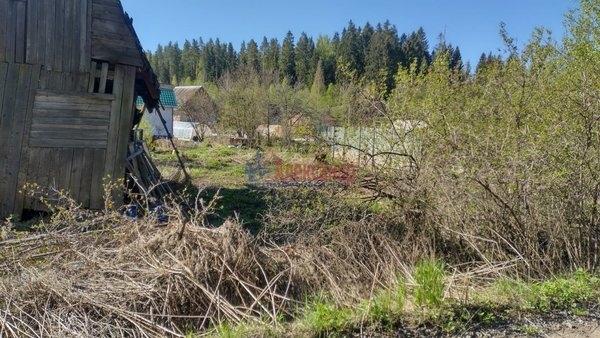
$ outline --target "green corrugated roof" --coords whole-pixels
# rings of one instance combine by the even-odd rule
[[[160,89],[160,100],[161,104],[165,107],[177,107],[177,102],[173,89],[161,88]],[[139,95],[136,99],[136,105],[141,107],[144,103],[141,97]]]

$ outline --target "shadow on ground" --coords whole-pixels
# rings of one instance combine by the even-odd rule
[[[215,212],[208,216],[208,222],[214,226],[220,226],[229,218],[238,219],[244,228],[248,230],[253,234],[257,234],[260,230],[262,226],[261,215],[266,211],[268,206],[267,200],[271,190],[255,187],[246,186],[237,188],[230,188],[208,187],[201,191],[199,196],[207,202],[218,196]]]

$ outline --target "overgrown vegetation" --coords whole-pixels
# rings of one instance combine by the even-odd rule
[[[17,224],[15,218],[2,221],[0,252],[0,336],[27,337],[54,336],[342,336],[410,331],[426,334],[457,334],[511,320],[519,333],[534,334],[540,329],[520,318],[557,312],[582,316],[598,310],[600,281],[597,273],[600,237],[600,109],[599,0],[581,0],[579,9],[567,17],[569,32],[562,43],[553,40],[541,29],[533,33],[530,43],[520,51],[503,28],[507,57],[487,58],[471,75],[455,69],[451,52],[441,50],[427,63],[400,64],[391,79],[385,71],[375,79],[355,76],[351,68],[341,68],[339,87],[311,91],[246,70],[240,83],[232,73],[222,77],[220,106],[241,114],[240,121],[228,120],[242,134],[253,134],[259,117],[302,116],[274,146],[264,143],[262,149],[229,146],[210,138],[180,148],[193,179],[181,195],[164,203],[162,216],[149,212],[142,218],[131,217],[112,200],[114,186],[108,186],[104,211],[82,210],[66,193],[29,185],[25,191],[54,212],[35,224]],[[274,163],[315,163],[313,151],[292,152],[292,136],[316,134],[317,115],[308,112],[330,113],[344,119],[347,130],[359,127],[379,135],[377,144],[356,145],[346,135],[335,142],[312,145],[342,149],[336,160],[359,164],[353,184],[266,186],[248,184],[248,165],[260,155]],[[155,156],[166,177],[177,176],[175,156],[157,143]]]

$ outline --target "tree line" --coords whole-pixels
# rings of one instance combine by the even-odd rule
[[[400,67],[408,68],[412,63],[416,63],[417,68],[425,71],[431,64],[435,54],[450,52],[452,60],[448,67],[465,72],[469,71],[463,63],[459,47],[448,44],[440,37],[440,43],[435,46],[431,52],[426,34],[422,28],[408,34],[399,34],[395,26],[388,21],[373,26],[368,23],[361,27],[350,21],[341,33],[336,33],[331,37],[322,34],[316,41],[303,32],[298,39],[289,30],[281,42],[277,39],[264,37],[259,43],[253,39],[242,43],[238,52],[232,44],[210,39],[206,42],[201,38],[184,41],[182,48],[178,42],[169,42],[166,46],[158,45],[156,51],[147,51],[147,55],[161,82],[182,85],[217,83],[224,75],[236,73],[242,69],[252,71],[258,74],[268,74],[273,81],[280,82],[284,80],[294,86],[310,87],[316,79],[322,81],[324,86],[360,79],[367,81],[384,81],[388,92],[394,88],[394,76]]]

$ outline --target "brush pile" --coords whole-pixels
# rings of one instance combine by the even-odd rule
[[[276,322],[281,318],[290,317],[307,295],[325,287],[341,299],[347,299],[354,288],[359,292],[375,280],[381,282],[394,277],[392,271],[401,265],[395,257],[398,245],[374,227],[365,227],[358,222],[324,232],[322,238],[338,239],[328,246],[306,241],[276,245],[261,237],[252,237],[237,222],[229,221],[219,228],[208,228],[173,216],[166,225],[152,219],[130,220],[118,213],[94,213],[82,210],[63,211],[41,226],[40,231],[22,238],[15,237],[16,232],[4,228],[4,239],[0,244],[0,336],[15,337],[181,336],[224,323],[250,322],[256,320]],[[383,265],[390,273],[382,272]]]

